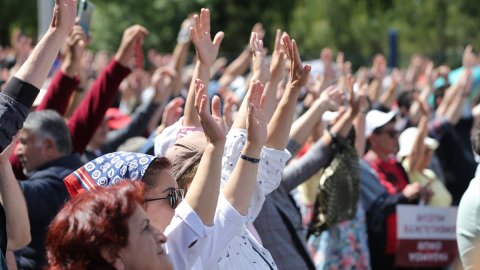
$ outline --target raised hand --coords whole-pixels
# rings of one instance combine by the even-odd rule
[[[324,105],[326,110],[331,111],[337,111],[343,100],[343,95],[341,91],[335,86],[330,86],[321,93],[319,98],[314,102],[322,104]]]
[[[145,36],[149,34],[148,30],[144,27],[140,25],[133,25],[125,30],[123,34],[122,40],[119,48],[116,53],[115,58],[119,63],[126,67],[128,67],[131,61],[135,54],[135,46],[139,46],[136,44],[143,44],[143,39],[144,41]]]
[[[284,77],[285,71],[285,54],[281,41],[282,33],[280,29],[277,29],[276,35],[275,42],[274,50],[272,54],[272,58],[270,68],[271,77],[271,81],[278,84]]]
[[[50,28],[53,30],[59,30],[66,34],[70,31],[75,23],[76,14],[77,10],[77,0],[55,0],[55,4],[53,12],[53,16]]]
[[[184,101],[182,97],[178,97],[172,100],[166,105],[162,115],[162,122],[158,129],[157,130],[158,135],[163,129],[172,125],[179,119],[181,114],[183,110],[182,107],[184,103]]]
[[[211,65],[215,60],[218,54],[219,48],[224,36],[224,32],[218,32],[212,42],[210,31],[210,13],[209,9],[203,8],[201,10],[200,16],[196,15],[194,16],[194,20],[193,27],[190,28],[190,38],[195,47],[198,59],[204,64]]]
[[[291,40],[287,33],[283,33],[282,40],[285,52],[290,61],[290,75],[289,86],[295,89],[300,90],[304,86],[305,86],[308,81],[309,76],[311,67],[308,65],[303,66],[300,57],[295,40]]]
[[[252,32],[250,40],[250,46],[252,53],[252,65],[253,75],[252,80],[260,80],[264,85],[269,81],[271,76],[269,68],[265,58],[265,51],[263,45],[263,41],[259,37],[259,36],[256,32]]]
[[[160,67],[162,68],[157,68],[151,78],[150,83],[151,87],[156,91],[152,99],[157,103],[165,104],[168,100],[171,94],[172,90],[171,84],[176,72],[172,68],[168,67]]]
[[[263,112],[264,108],[265,101],[265,97],[263,94],[263,86],[260,81],[257,80],[253,82],[251,88],[251,92],[248,98],[248,115],[246,123],[247,137],[247,142],[251,145],[261,147],[265,144],[267,137],[267,125],[265,117]]]
[[[219,144],[223,145],[225,143],[226,133],[226,129],[221,113],[220,97],[216,96],[214,97],[212,103],[212,114],[210,113],[208,97],[206,94],[205,84],[198,78],[195,82],[195,107],[199,115],[201,124],[208,142],[215,145]]]
[[[85,50],[85,36],[82,27],[76,24],[73,28],[66,41],[62,51],[63,57],[62,65],[61,67],[62,71],[71,77],[77,76],[81,68],[83,54]]]
[[[231,128],[233,124],[233,109],[236,104],[235,100],[230,96],[226,98],[225,101],[223,108],[223,117],[224,121],[228,128]]]

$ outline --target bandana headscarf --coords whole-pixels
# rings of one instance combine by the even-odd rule
[[[156,157],[154,156],[138,153],[124,152],[114,152],[99,157],[89,162],[69,175],[64,179],[64,183],[68,191],[72,197],[82,192],[95,189],[100,186],[108,186],[116,184],[125,179],[138,180],[142,178],[151,163]]]

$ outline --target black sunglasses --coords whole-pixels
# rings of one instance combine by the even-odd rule
[[[393,129],[389,129],[387,130],[383,130],[379,132],[379,134],[383,134],[383,133],[388,135],[392,139],[397,137],[399,132],[397,130]]]
[[[166,197],[153,198],[144,200],[145,204],[147,202],[159,200],[164,200],[164,199],[168,200],[168,203],[172,209],[175,209],[182,200],[183,200],[184,196],[184,190],[182,189],[174,189],[176,190],[171,190]]]

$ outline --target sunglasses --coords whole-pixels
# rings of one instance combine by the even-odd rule
[[[391,138],[395,138],[397,137],[399,132],[397,130],[393,129],[389,129],[387,130],[383,130],[378,133],[381,134],[386,134]]]
[[[166,197],[153,198],[144,200],[145,204],[147,202],[161,200],[166,200],[169,202],[168,203],[172,209],[175,209],[178,205],[184,198],[184,190],[182,189],[176,189],[171,191],[170,191]]]

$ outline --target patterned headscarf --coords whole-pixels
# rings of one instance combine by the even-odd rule
[[[108,186],[116,184],[125,179],[135,180],[139,180],[143,177],[151,162],[157,157],[140,153],[122,152],[114,152],[99,157],[89,162],[69,175],[64,179],[64,183],[68,191],[72,197],[82,192],[95,189],[100,186]]]

